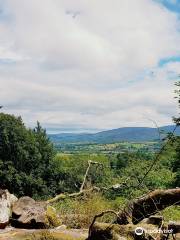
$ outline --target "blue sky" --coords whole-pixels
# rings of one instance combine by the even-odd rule
[[[29,1],[15,0],[0,0],[0,105],[4,106],[4,112],[20,115],[28,126],[34,126],[38,119],[43,126],[62,131],[92,131],[129,126],[154,126],[149,119],[153,119],[159,125],[167,125],[172,123],[172,117],[178,114],[177,102],[174,98],[174,84],[179,74],[180,64],[180,0],[114,0],[113,5],[111,0],[93,0],[89,1],[79,0],[33,0]]]
[[[170,56],[172,57],[165,58],[160,60],[159,63],[159,67],[162,67],[167,64],[171,62],[180,62],[180,56]]]
[[[180,14],[180,1],[178,0],[154,0],[158,2],[159,2],[164,5],[167,9],[178,14]]]
[[[180,17],[180,0],[154,0],[157,2],[161,4],[170,11],[176,14],[179,19]],[[166,64],[170,62],[180,62],[180,55],[174,55],[176,56],[171,56],[160,60],[159,62],[159,66],[161,67]],[[179,32],[180,30],[180,25],[179,27]]]

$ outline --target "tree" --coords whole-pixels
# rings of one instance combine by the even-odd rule
[[[48,138],[45,132],[38,123],[37,127],[33,130],[26,128],[21,118],[22,117],[16,117],[8,114],[0,113],[0,180],[0,188],[8,188],[12,192],[18,195],[27,195],[31,196],[36,195],[41,195],[48,194],[48,187],[46,183],[46,174],[53,156],[53,147]]]
[[[39,122],[37,122],[37,126],[35,127],[33,131],[34,133],[36,144],[37,149],[38,147],[39,157],[39,166],[38,171],[40,171],[41,172],[36,172],[36,173],[44,176],[45,179],[48,173],[49,175],[49,171],[48,171],[55,153],[53,145],[50,141],[48,137],[47,138],[46,130],[42,128]],[[41,168],[41,171],[40,170]]]

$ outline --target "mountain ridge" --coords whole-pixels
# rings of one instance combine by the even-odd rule
[[[164,137],[168,132],[173,132],[175,128],[175,125],[166,125],[168,126],[163,126],[158,129],[157,128],[145,127],[124,127],[115,129],[107,130],[95,133],[66,133],[48,134],[50,139],[55,143],[57,142],[68,143],[79,143],[77,142],[86,143],[113,143],[123,141],[133,142],[137,142],[154,141],[159,140],[159,132],[160,130],[162,136],[160,137]],[[180,135],[180,128],[179,126],[176,130],[176,135]]]

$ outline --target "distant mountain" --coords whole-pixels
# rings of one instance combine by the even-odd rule
[[[55,143],[90,143],[113,143],[122,141],[135,142],[141,142],[158,140],[159,138],[159,134],[157,128],[139,127],[123,127],[125,128],[121,128],[110,130],[104,131],[96,133],[85,133],[75,134],[67,133],[53,134],[49,134],[50,139]],[[169,132],[171,132],[174,130],[175,126],[171,125],[167,126],[163,126],[158,129],[162,132],[162,136],[163,136]],[[180,135],[180,128],[179,126],[176,130],[176,135]]]

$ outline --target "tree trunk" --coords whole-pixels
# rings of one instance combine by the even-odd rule
[[[118,224],[128,224],[131,220],[133,224],[137,224],[145,218],[149,217],[149,216],[158,212],[172,205],[180,205],[180,188],[175,188],[177,189],[160,190],[156,190],[150,193],[145,196],[138,199],[134,201],[121,212],[119,214],[117,221]]]

